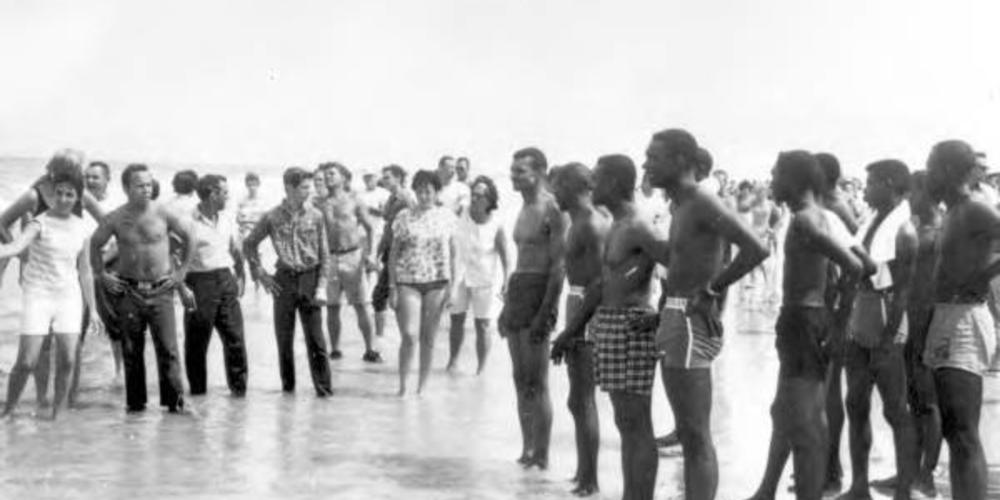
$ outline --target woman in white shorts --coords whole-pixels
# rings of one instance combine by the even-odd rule
[[[27,248],[28,254],[22,277],[23,306],[21,313],[21,332],[18,355],[8,381],[7,399],[3,415],[9,415],[16,405],[29,376],[38,362],[43,343],[51,331],[55,338],[57,364],[51,415],[53,419],[65,402],[74,362],[74,355],[80,332],[84,304],[80,289],[77,265],[88,237],[86,223],[74,210],[82,196],[83,180],[80,169],[55,171],[51,177],[55,195],[52,205],[29,222],[16,240],[9,244],[0,246],[0,259],[5,259],[19,254]]]
[[[508,261],[506,249],[506,238],[502,225],[492,216],[498,205],[498,193],[492,179],[480,175],[471,186],[471,198],[469,210],[458,222],[454,235],[456,250],[456,275],[452,282],[450,313],[450,359],[447,367],[448,371],[454,370],[464,337],[465,316],[471,307],[473,313],[476,335],[476,349],[478,362],[477,375],[482,372],[490,347],[488,328],[493,314],[492,307],[498,295],[497,285],[498,277],[502,282],[500,290],[504,289],[508,272]],[[502,265],[502,275],[497,275],[497,262]]]

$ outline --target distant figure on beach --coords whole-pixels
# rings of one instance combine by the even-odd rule
[[[198,175],[194,170],[187,169],[179,171],[175,174],[172,180],[172,187],[175,195],[167,202],[167,208],[172,211],[185,217],[190,216],[196,208],[199,201],[195,192],[197,185]]]
[[[382,361],[381,354],[373,348],[371,311],[370,313],[367,281],[368,270],[375,270],[376,265],[371,256],[374,236],[366,205],[356,193],[350,190],[351,172],[340,163],[328,162],[320,165],[318,169],[325,181],[327,196],[317,199],[316,206],[324,216],[330,256],[329,273],[327,277],[327,323],[330,342],[330,358],[336,360],[342,357],[340,349],[341,324],[340,319],[340,303],[342,295],[353,308],[365,347],[362,360],[367,363],[378,363]]]
[[[253,228],[260,220],[267,210],[262,199],[259,196],[261,182],[259,177],[256,173],[250,172],[245,175],[244,183],[247,193],[246,197],[241,200],[237,207],[236,219],[238,226],[240,239],[241,241],[251,232]]]
[[[0,246],[0,260],[5,260],[27,249],[28,253],[22,274],[22,297],[20,337],[18,355],[8,381],[7,398],[3,414],[10,415],[17,403],[29,375],[35,370],[44,341],[52,335],[56,349],[56,375],[50,417],[54,419],[66,403],[73,366],[77,361],[76,348],[85,304],[80,291],[78,269],[88,235],[85,224],[80,215],[74,213],[82,196],[83,182],[81,167],[77,159],[67,156],[57,156],[50,162],[48,182],[53,190],[52,204],[28,223],[15,241]]]
[[[513,189],[521,194],[523,202],[514,227],[513,238],[517,248],[516,267],[508,282],[504,305],[498,320],[499,334],[506,338],[511,358],[517,401],[517,410],[522,438],[522,452],[517,461],[526,468],[534,466],[547,470],[552,420],[552,408],[548,385],[549,339],[556,322],[564,277],[565,235],[568,222],[546,185],[548,163],[543,151],[529,146],[514,153],[510,172]]]
[[[279,205],[268,211],[245,239],[243,249],[252,274],[265,290],[273,296],[273,319],[283,392],[294,393],[296,383],[293,346],[296,312],[301,322],[314,389],[318,397],[332,396],[330,368],[322,328],[322,306],[326,303],[327,279],[330,259],[325,221],[321,212],[308,202],[313,184],[313,173],[298,167],[289,167],[283,174],[285,198]],[[270,239],[278,258],[274,275],[267,274],[262,267],[258,247],[265,237]]]
[[[470,184],[471,166],[469,158],[465,157],[459,157],[456,161],[455,173],[457,181],[464,184]]]
[[[567,280],[570,288],[565,301],[565,325],[581,324],[575,317],[581,313],[587,287],[600,287],[606,236],[611,225],[611,219],[594,206],[591,195],[595,188],[591,170],[579,163],[572,163],[551,169],[550,183],[559,208],[568,213],[571,221],[566,240],[565,261]],[[586,333],[586,322],[582,322],[582,331],[567,331],[559,335],[554,343],[552,356],[565,361],[569,380],[569,395],[567,404],[574,421],[577,456],[574,495],[586,496],[598,491],[597,460],[600,443],[599,423],[595,397],[594,356],[593,341]]]
[[[450,210],[454,215],[459,216],[463,214],[468,208],[470,201],[470,191],[468,185],[455,179],[456,165],[455,159],[451,156],[445,155],[439,159],[437,173],[441,186],[440,192],[438,197],[439,204]]]
[[[190,267],[195,248],[191,222],[160,203],[152,201],[152,174],[145,164],[129,164],[122,173],[122,184],[127,189],[128,200],[126,204],[111,212],[93,234],[90,244],[91,266],[113,295],[117,296],[116,305],[119,327],[123,335],[127,412],[144,411],[147,402],[145,368],[145,330],[149,327],[156,350],[160,384],[160,404],[173,413],[185,413],[174,312],[173,293],[182,283]],[[113,235],[116,239],[119,253],[117,268],[113,271],[105,269],[101,250]],[[171,263],[169,233],[177,235],[184,245],[183,258],[174,267]],[[180,293],[186,307],[190,307],[192,298]]]
[[[465,322],[468,311],[472,310],[476,335],[477,374],[482,373],[491,344],[489,327],[493,316],[493,304],[499,292],[501,297],[506,288],[510,261],[507,251],[507,237],[502,222],[493,214],[498,206],[499,195],[496,186],[488,176],[478,176],[471,186],[471,202],[468,211],[459,219],[454,231],[456,270],[450,294],[450,354],[447,371],[455,369],[465,334]]]
[[[419,341],[419,362],[417,394],[423,392],[432,364],[434,343],[441,317],[449,302],[450,283],[455,273],[455,247],[453,235],[456,219],[450,210],[437,204],[441,186],[439,178],[432,171],[420,170],[413,177],[412,186],[417,202],[415,206],[399,211],[392,225],[392,239],[389,257],[389,303],[394,306],[401,339],[399,354],[399,395],[404,396],[408,389],[407,384],[415,343]]]
[[[204,395],[207,391],[206,355],[213,330],[217,331],[221,339],[227,384],[231,394],[237,398],[246,394],[248,371],[242,308],[239,299],[243,295],[245,284],[244,264],[237,231],[233,220],[225,214],[229,193],[226,178],[220,175],[208,174],[199,178],[196,190],[200,202],[191,216],[195,248],[191,266],[184,283],[194,297],[195,308],[184,313],[184,362],[191,395]]]

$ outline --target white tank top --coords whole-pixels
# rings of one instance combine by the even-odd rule
[[[33,219],[29,224],[39,224],[40,232],[28,247],[28,256],[22,277],[22,288],[26,291],[79,293],[80,287],[77,268],[77,259],[89,235],[86,229],[86,223],[81,217],[74,215],[64,218],[51,217],[46,211]]]
[[[496,249],[495,241],[499,226],[494,216],[482,224],[475,223],[466,212],[459,220],[454,234],[456,250],[457,283],[463,283],[470,287],[481,287],[495,285],[499,255]]]

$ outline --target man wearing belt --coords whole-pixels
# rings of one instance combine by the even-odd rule
[[[143,411],[147,400],[144,355],[146,327],[150,329],[156,352],[160,384],[160,404],[173,413],[185,413],[182,395],[183,391],[177,345],[173,299],[173,291],[182,283],[189,268],[194,251],[190,222],[183,220],[160,203],[151,201],[153,180],[148,167],[142,164],[131,164],[122,172],[122,181],[128,196],[128,202],[108,215],[95,231],[90,241],[90,260],[95,276],[99,276],[110,294],[117,296],[118,326],[122,334],[127,410],[131,412]],[[113,235],[116,239],[119,251],[117,273],[106,270],[101,250]],[[168,233],[178,234],[185,246],[184,257],[175,268],[171,263]],[[190,305],[190,296],[181,293],[182,301]]]
[[[330,264],[327,279],[327,319],[330,341],[330,359],[340,359],[342,355],[339,346],[341,329],[340,316],[340,296],[345,296],[354,309],[365,346],[363,361],[373,363],[382,362],[381,354],[373,348],[371,314],[369,310],[370,298],[367,293],[366,279],[367,271],[376,269],[375,263],[371,257],[373,230],[365,204],[357,195],[349,190],[351,174],[347,168],[339,163],[329,162],[320,165],[318,171],[324,176],[327,195],[317,201],[317,208],[322,212],[327,228],[328,246],[330,250]]]
[[[322,330],[321,307],[326,300],[326,280],[329,258],[325,225],[322,214],[311,205],[306,203],[311,191],[312,173],[298,167],[290,167],[283,173],[283,180],[286,196],[282,203],[265,214],[244,241],[244,250],[252,275],[266,291],[274,296],[273,315],[283,392],[295,392],[295,378],[293,342],[296,311],[302,323],[314,387],[318,397],[332,396],[331,377]],[[258,246],[265,237],[270,238],[278,258],[275,275],[268,275],[261,266]]]
[[[228,200],[228,187],[224,176],[210,174],[199,178],[196,190],[200,202],[191,216],[194,224],[195,253],[185,283],[193,294],[196,306],[194,310],[187,310],[184,317],[185,337],[185,366],[191,395],[204,395],[207,389],[206,356],[213,328],[218,331],[223,347],[227,384],[233,396],[240,397],[245,395],[247,380],[247,364],[242,311],[239,299],[244,291],[245,279],[242,255],[237,242],[238,237],[233,219],[221,214]]]

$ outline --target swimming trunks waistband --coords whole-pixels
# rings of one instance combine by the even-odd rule
[[[355,251],[359,250],[360,246],[355,246],[350,248],[342,249],[332,249],[331,248],[330,253],[336,255],[342,255],[354,252]]]
[[[165,277],[154,280],[139,280],[122,276],[118,276],[119,279],[129,287],[141,292],[147,292],[155,289],[165,284],[169,277]]]
[[[584,295],[586,287],[578,285],[570,285],[568,292],[568,296],[576,296],[581,297]]]
[[[682,297],[665,297],[663,308],[667,309],[686,310],[687,305],[689,299]]]

